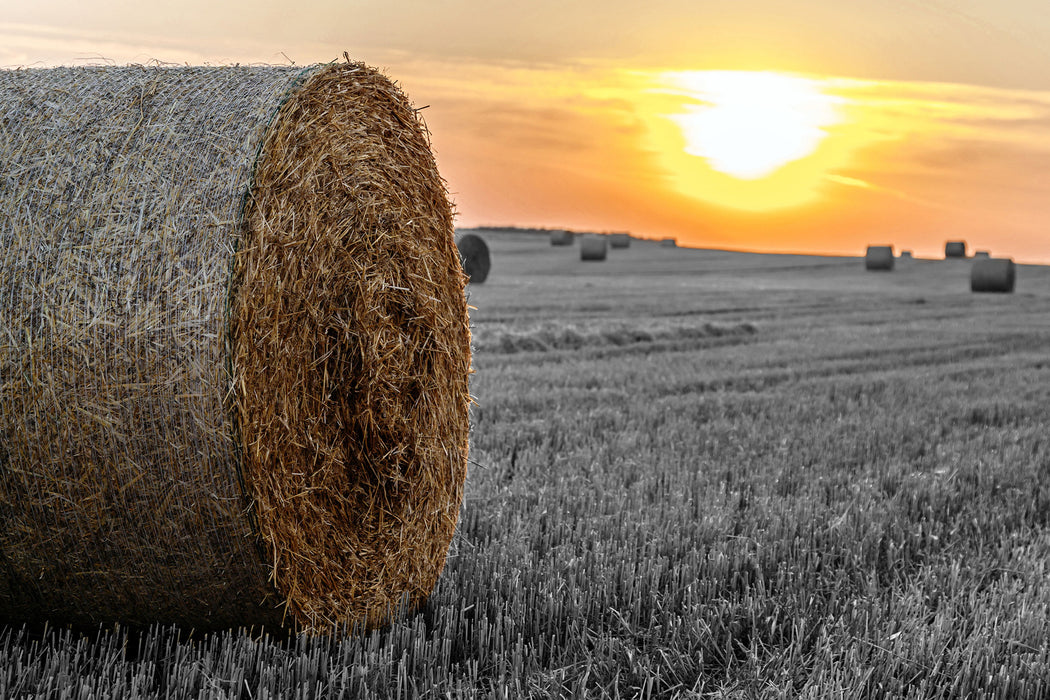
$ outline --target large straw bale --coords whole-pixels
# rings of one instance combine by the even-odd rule
[[[580,253],[580,259],[583,261],[604,261],[607,256],[607,252],[608,244],[606,236],[597,234],[586,234],[581,238]]]
[[[491,267],[491,261],[489,249],[483,238],[475,234],[468,233],[461,236],[456,242],[463,270],[467,277],[469,283],[478,284],[485,282]]]
[[[979,250],[974,252],[974,259],[988,259],[992,257],[990,251],[984,250]]]
[[[971,278],[970,283],[972,292],[989,292],[1012,293],[1015,287],[1016,277],[1016,266],[1011,258],[985,258],[974,261],[971,268]]]
[[[381,73],[349,61],[325,66],[176,68],[112,67],[0,71],[0,465],[0,621],[176,623],[202,628],[287,624],[313,630],[384,624],[394,606],[425,601],[442,569],[462,501],[468,430],[469,325],[450,206],[422,124],[406,97]]]
[[[627,248],[630,246],[631,241],[631,237],[629,233],[613,233],[608,235],[610,247],[618,249]]]
[[[949,241],[945,243],[945,258],[966,258],[966,245],[965,241]]]
[[[871,271],[892,271],[894,267],[894,254],[892,246],[884,245],[870,245],[867,249],[865,257],[865,269]]]
[[[659,243],[661,247],[675,248],[677,245],[676,239],[672,237],[661,239]]]
[[[569,246],[573,245],[575,237],[571,231],[565,230],[552,230],[550,233],[550,242],[552,246]]]

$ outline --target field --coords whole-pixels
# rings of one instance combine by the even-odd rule
[[[475,341],[473,444],[466,500],[446,570],[428,605],[385,631],[348,638],[276,638],[249,630],[197,636],[175,630],[73,632],[8,629],[0,633],[0,697],[109,698],[405,697],[1045,698],[1050,688],[1050,267],[1020,266],[1015,295],[971,295],[967,261],[900,261],[893,273],[864,272],[863,260],[670,249],[637,240],[602,263],[580,263],[577,248],[551,247],[543,235],[492,233],[490,279],[470,290]]]

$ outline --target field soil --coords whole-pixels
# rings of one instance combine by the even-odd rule
[[[899,260],[893,272],[866,272],[863,258],[768,255],[676,248],[635,240],[628,249],[610,249],[606,262],[581,262],[578,247],[552,247],[545,235],[483,232],[493,261],[487,282],[469,288],[475,351],[473,438],[466,501],[444,573],[427,606],[386,630],[365,636],[279,639],[243,631],[192,639],[175,630],[155,630],[124,646],[128,632],[106,631],[86,642],[71,633],[50,633],[43,640],[11,628],[0,636],[0,696],[47,691],[51,682],[96,689],[95,697],[116,697],[117,682],[173,697],[537,697],[1046,698],[1050,691],[1050,268],[1021,265],[1015,294],[974,294],[969,291],[970,260]]]

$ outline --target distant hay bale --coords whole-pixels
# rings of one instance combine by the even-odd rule
[[[673,248],[677,247],[677,243],[675,238],[662,238],[659,243],[661,247],[666,247]]]
[[[603,235],[593,234],[586,234],[581,238],[580,253],[580,259],[583,261],[604,261],[607,256],[607,237]]]
[[[945,245],[945,258],[966,258],[966,245],[965,241],[948,241]]]
[[[475,234],[465,234],[458,239],[456,244],[459,252],[462,268],[470,283],[477,285],[486,281],[491,266],[491,260],[488,246],[482,238]]]
[[[1012,259],[1006,258],[987,258],[974,261],[971,268],[970,286],[972,292],[989,292],[1012,293],[1015,287],[1016,277],[1015,265]]]
[[[979,250],[974,253],[974,259],[987,259],[991,258],[990,252],[986,250]]]
[[[878,245],[868,246],[865,257],[865,269],[871,271],[892,271],[894,267],[894,255],[892,246]]]
[[[631,237],[629,233],[614,233],[608,235],[610,246],[613,248],[618,249],[629,248],[631,241]]]
[[[911,250],[902,250],[899,255],[899,259],[904,260],[909,260],[913,259],[913,255]]]
[[[424,602],[442,570],[462,501],[468,433],[469,323],[448,198],[416,111],[392,81],[362,64],[349,62],[309,67],[103,67],[0,71],[0,400],[0,621],[173,623],[202,628],[290,625],[310,630],[382,625],[398,605]]]
[[[552,230],[550,233],[550,242],[552,246],[569,246],[573,245],[575,236],[571,231],[563,230]]]

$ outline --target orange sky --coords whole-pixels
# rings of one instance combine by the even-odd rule
[[[1050,261],[1050,15],[1043,0],[837,0],[658,1],[653,3],[480,0],[315,2],[293,7],[268,0],[220,3],[191,0],[158,6],[129,0],[23,3],[0,0],[0,66],[100,62],[312,62],[332,60],[343,52],[385,69],[423,107],[442,174],[449,182],[461,227],[488,224],[623,230],[708,247],[860,254],[868,243],[888,243],[926,255],[938,255],[949,237],[1023,261]],[[718,171],[743,157],[742,149],[760,157],[783,152],[790,162],[751,180]],[[768,71],[807,88],[778,97],[777,85],[742,71]],[[750,88],[726,98],[706,89],[721,82]]]

